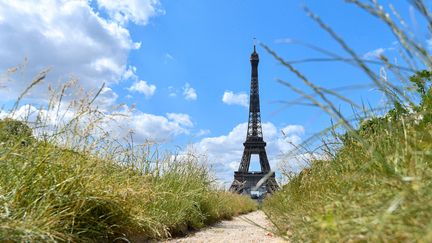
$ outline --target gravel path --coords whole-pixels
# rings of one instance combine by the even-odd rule
[[[271,231],[271,224],[262,211],[258,211],[236,217],[229,221],[223,221],[212,226],[203,229],[184,238],[177,238],[162,242],[172,243],[193,242],[193,243],[224,242],[224,243],[233,242],[237,243],[240,242],[285,242],[282,238],[276,237]],[[258,227],[256,224],[264,228]]]

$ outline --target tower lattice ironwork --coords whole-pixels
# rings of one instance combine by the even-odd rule
[[[230,188],[230,191],[240,193],[247,194],[251,192],[251,190],[257,191],[264,190],[267,192],[271,193],[279,188],[275,180],[275,174],[271,170],[266,151],[265,149],[266,143],[263,138],[261,119],[259,93],[258,70],[259,56],[256,50],[256,45],[254,45],[254,50],[250,57],[251,67],[251,82],[250,95],[249,116],[246,140],[243,144],[244,146],[244,151],[238,171],[234,171],[234,180]],[[259,155],[259,159],[261,171],[250,172],[249,170],[251,157],[254,154]]]

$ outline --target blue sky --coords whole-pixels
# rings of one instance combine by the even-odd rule
[[[0,69],[7,70],[27,60],[25,71],[19,74],[6,71],[1,81],[4,88],[0,91],[3,105],[10,104],[38,71],[49,66],[51,70],[47,84],[62,84],[72,75],[78,78],[85,89],[95,90],[105,83],[100,106],[109,114],[111,105],[125,103],[126,107],[136,106],[136,111],[129,113],[131,120],[123,123],[123,130],[133,129],[139,141],[156,140],[163,143],[165,148],[172,149],[180,146],[180,150],[192,148],[206,155],[219,178],[228,179],[239,162],[246,133],[245,124],[248,114],[246,106],[250,82],[250,69],[249,56],[253,49],[253,38],[275,50],[279,55],[288,60],[322,57],[322,54],[300,45],[293,44],[291,40],[298,40],[316,45],[343,56],[347,56],[337,44],[307,16],[302,6],[307,6],[318,15],[346,40],[360,56],[370,59],[375,59],[377,54],[384,54],[391,58],[395,58],[395,40],[391,32],[375,18],[342,0],[311,1],[283,0],[265,1],[247,0],[189,0],[167,1],[162,0],[94,1],[68,1],[45,0],[41,1],[0,1]],[[285,107],[281,102],[294,100],[299,96],[275,80],[284,79],[309,94],[310,90],[260,46],[257,47],[260,58],[259,73],[262,119],[264,123],[264,138],[269,142],[268,151],[273,166],[277,167],[279,155],[292,149],[291,143],[297,144],[330,125],[330,117],[316,107],[296,106]],[[321,63],[314,62],[295,65],[315,84],[328,88],[371,83],[358,69],[342,63]],[[348,90],[341,93],[358,102],[364,101],[379,106],[383,96],[375,89],[365,88],[358,90]],[[417,13],[404,1],[380,1],[385,5],[393,2],[410,24],[421,23]],[[47,103],[46,86],[42,86],[30,95],[29,102]],[[343,111],[349,113],[350,107],[334,99],[336,105]],[[419,28],[415,28],[416,35],[424,35]],[[118,130],[116,134],[125,134]]]
[[[255,37],[275,50],[283,57],[293,60],[321,56],[313,51],[297,46],[278,43],[278,40],[290,38],[306,41],[331,50],[339,50],[334,41],[306,16],[302,9],[303,1],[274,1],[270,4],[262,1],[228,1],[223,3],[219,1],[170,1],[162,4],[166,14],[153,18],[146,27],[131,27],[132,39],[143,42],[140,50],[131,53],[129,61],[139,68],[138,73],[141,78],[157,84],[158,90],[152,98],[147,100],[137,96],[132,99],[140,109],[157,114],[163,114],[167,112],[178,112],[190,114],[196,124],[203,129],[208,129],[215,135],[227,133],[236,125],[247,120],[247,110],[240,106],[228,106],[222,102],[223,93],[227,90],[235,92],[249,92],[250,70],[249,56],[252,50],[252,38]],[[296,95],[276,82],[277,77],[302,86],[284,67],[258,46],[260,57],[260,75],[262,115],[264,121],[270,121],[280,126],[287,124],[300,124],[306,127],[306,134],[312,134],[329,125],[328,119],[317,110],[304,107],[292,107],[279,111],[282,106],[277,101],[295,99]],[[361,54],[380,48],[391,47],[394,38],[385,27],[381,25],[373,18],[352,6],[340,1],[330,1],[311,1],[308,5],[345,37],[347,41]],[[367,82],[364,78],[353,75],[354,70],[348,66],[317,63],[298,65],[317,84],[330,88]],[[169,98],[169,85],[180,91],[186,82],[196,89],[199,98],[195,102],[185,101],[180,95],[174,98]],[[370,95],[366,92],[355,95],[367,99]]]

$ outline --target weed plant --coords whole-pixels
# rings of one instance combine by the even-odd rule
[[[149,143],[139,146],[129,143],[121,143],[104,130],[108,117],[98,110],[93,104],[99,92],[94,96],[88,96],[74,101],[66,108],[61,108],[68,87],[65,86],[51,101],[47,109],[29,109],[28,114],[18,116],[21,99],[29,89],[22,94],[13,109],[7,112],[3,111],[3,118],[0,122],[0,242],[88,242],[121,240],[130,242],[164,238],[185,233],[222,219],[228,219],[235,215],[248,212],[256,209],[255,203],[248,198],[218,190],[207,167],[191,154],[181,156],[159,155],[157,148]],[[32,87],[45,78],[43,74],[33,82]]]
[[[386,95],[388,103],[386,107],[367,108],[357,104],[341,94],[316,85],[295,67],[293,63],[282,58],[265,45],[263,47],[308,86],[314,92],[310,94],[281,79],[280,82],[298,93],[312,104],[326,111],[335,121],[334,125],[325,131],[325,138],[321,147],[322,157],[308,160],[309,166],[298,174],[287,173],[288,183],[278,192],[264,202],[263,210],[276,225],[280,233],[295,242],[432,242],[432,236],[432,149],[432,120],[431,57],[428,51],[409,30],[400,14],[390,5],[390,14],[375,0],[369,2],[350,0],[349,2],[382,20],[394,34],[398,41],[404,66],[393,64],[383,54],[377,62],[364,60],[339,36],[315,14],[306,9],[311,18],[337,42],[350,57],[343,57],[312,45],[308,46],[327,55],[329,60],[344,61],[363,70],[375,86]],[[432,16],[423,0],[410,1],[417,11],[426,21],[429,33]],[[331,96],[351,106],[355,112],[354,117],[347,117],[333,104]],[[371,65],[381,65],[379,74]]]

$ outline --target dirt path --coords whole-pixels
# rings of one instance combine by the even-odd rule
[[[187,242],[201,243],[214,242],[237,242],[286,242],[281,238],[277,237],[269,231],[271,228],[271,224],[262,211],[258,211],[236,217],[232,220],[228,221],[223,221],[214,225],[192,234],[184,238],[179,238],[163,241],[168,243]],[[254,224],[255,223],[266,229],[263,229]]]

